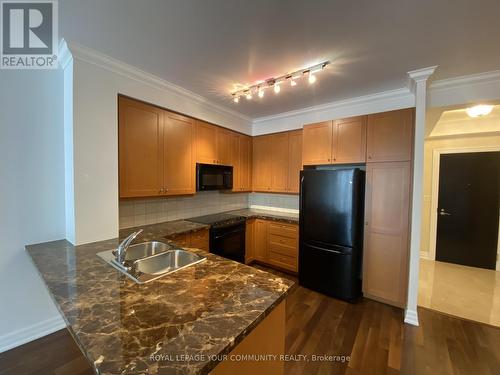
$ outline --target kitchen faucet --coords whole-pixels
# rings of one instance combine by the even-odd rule
[[[123,266],[124,266],[126,254],[127,250],[130,245],[135,239],[143,230],[141,229],[135,232],[134,232],[124,239],[119,245],[115,252],[116,262]]]

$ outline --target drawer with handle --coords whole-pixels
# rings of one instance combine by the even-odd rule
[[[279,267],[290,270],[290,271],[297,272],[298,269],[297,264],[297,258],[295,257],[287,256],[273,251],[269,251],[269,263],[273,264]]]
[[[297,238],[298,236],[298,226],[293,224],[277,223],[270,223],[269,226],[269,233],[272,234],[278,235],[291,238]]]
[[[294,239],[286,237],[270,234],[269,237],[269,250],[288,256],[297,257],[298,249],[297,239]]]

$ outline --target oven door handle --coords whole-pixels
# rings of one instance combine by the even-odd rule
[[[238,229],[233,231],[214,236],[213,239],[215,239],[215,240],[230,236],[234,234],[236,234],[240,233],[245,232],[245,229]]]

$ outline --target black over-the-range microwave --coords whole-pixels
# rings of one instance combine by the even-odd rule
[[[233,167],[231,166],[204,164],[196,164],[196,191],[221,190],[233,189]]]

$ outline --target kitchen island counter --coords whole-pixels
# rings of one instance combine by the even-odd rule
[[[228,354],[280,305],[293,287],[293,282],[253,268],[195,249],[189,250],[207,257],[205,261],[145,284],[137,284],[99,258],[96,253],[118,247],[118,239],[76,246],[64,240],[28,246],[27,250],[47,286],[73,337],[98,374],[133,374],[208,373],[216,367],[223,355]],[[152,237],[140,240],[161,239]]]

